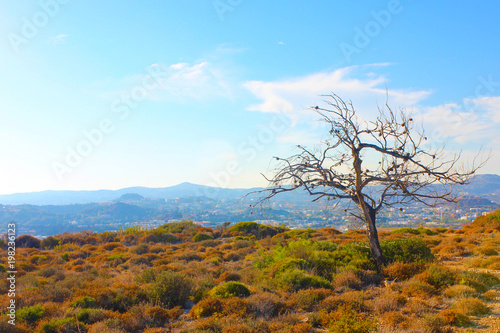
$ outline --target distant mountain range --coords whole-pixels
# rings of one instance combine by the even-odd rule
[[[81,204],[108,201],[126,201],[134,198],[138,199],[142,198],[171,199],[201,196],[219,200],[240,198],[250,192],[262,189],[263,188],[239,189],[233,189],[212,187],[184,182],[175,186],[160,188],[136,187],[132,187],[116,190],[72,191],[48,191],[25,193],[19,193],[7,195],[0,195],[0,204],[7,205],[20,205],[24,204],[39,205],[58,205]],[[478,175],[467,185],[461,188],[465,195],[486,197],[495,202],[500,203],[500,176],[493,174],[486,174],[482,175]],[[304,193],[298,192],[293,196],[306,197]]]
[[[22,204],[43,205],[56,205],[83,204],[107,201],[113,201],[118,199],[122,196],[138,195],[145,198],[166,199],[170,199],[200,196],[221,200],[224,199],[233,199],[241,197],[250,192],[258,189],[233,189],[212,187],[185,182],[174,186],[161,188],[135,187],[131,187],[115,190],[68,191],[47,191],[24,193],[20,193],[5,195],[0,195],[0,204],[7,205],[18,205]]]

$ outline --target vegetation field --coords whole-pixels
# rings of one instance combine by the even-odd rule
[[[242,222],[226,228],[208,229],[189,222],[169,223],[154,229],[129,228],[116,232],[63,234],[41,240],[28,236],[18,236],[16,253],[16,326],[9,325],[5,310],[9,304],[6,243],[2,243],[0,274],[0,306],[3,311],[0,323],[0,332],[108,332],[112,333],[131,332],[367,332],[500,332],[500,210],[478,218],[470,225],[458,230],[446,229],[405,228],[380,233],[381,245],[389,264],[380,271],[372,261],[363,231],[339,232],[333,229],[308,230],[266,226],[252,222]]]

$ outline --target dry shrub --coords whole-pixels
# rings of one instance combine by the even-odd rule
[[[156,244],[156,245],[150,247],[149,252],[156,254],[162,253],[165,252],[165,248],[164,246],[160,244]]]
[[[248,313],[248,302],[246,299],[242,299],[238,297],[231,297],[233,298],[226,299],[222,301],[223,303],[223,314],[226,316],[235,316],[241,318],[247,317]]]
[[[399,311],[390,311],[383,314],[380,318],[382,328],[386,327],[386,330],[380,330],[383,332],[390,332],[394,329],[398,329],[405,330],[409,327],[409,321],[410,323],[409,317],[403,314]]]
[[[431,312],[434,310],[433,305],[429,303],[426,299],[417,297],[415,297],[408,302],[403,310],[404,313],[412,313],[421,315],[427,313]]]
[[[144,244],[153,243],[157,243],[159,242],[159,238],[155,235],[150,233],[151,234],[147,234],[141,237],[137,240],[137,244]]]
[[[458,312],[462,313],[466,315],[472,315],[474,316],[485,315],[489,313],[490,309],[484,302],[477,298],[468,297],[466,298],[461,298],[455,301],[453,305],[454,309]]]
[[[362,281],[357,274],[351,271],[346,271],[348,272],[343,272],[335,275],[333,279],[333,284],[335,288],[339,288],[344,289],[344,288],[351,289],[359,290],[362,286]]]
[[[375,320],[363,314],[358,313],[350,307],[346,306],[341,306],[338,310],[324,315],[322,319],[324,326],[328,327],[331,332],[348,332],[367,333],[375,331],[377,327],[377,324]]]
[[[107,319],[107,320],[96,323],[90,326],[88,330],[88,333],[104,333],[102,332],[111,333],[125,333],[125,332],[122,327],[123,323],[121,320],[115,319]]]
[[[242,258],[241,257],[237,252],[231,252],[223,255],[223,260],[226,261],[232,261],[230,262],[238,261]]]
[[[235,281],[240,281],[241,279],[241,275],[237,273],[231,272],[225,272],[221,274],[217,280],[218,283],[222,282]]]
[[[107,251],[111,251],[117,248],[119,248],[125,250],[125,248],[122,243],[116,242],[113,242],[106,244],[100,247]]]
[[[209,297],[209,298],[202,300],[196,304],[192,307],[189,313],[191,317],[197,319],[211,316],[217,313],[222,313],[223,309],[223,304],[221,300],[217,298],[213,297]]]
[[[402,281],[407,280],[419,273],[422,272],[425,267],[424,265],[417,263],[409,263],[395,262],[383,268],[383,274],[387,277],[394,280]]]
[[[426,282],[420,280],[414,277],[409,280],[400,283],[394,286],[394,288],[402,293],[402,295],[409,297],[417,297],[426,298],[432,295],[436,292],[435,288]]]
[[[336,311],[342,307],[348,307],[356,311],[360,312],[369,311],[369,304],[367,303],[365,298],[366,296],[363,292],[357,291],[349,291],[335,296],[330,296],[321,301],[319,305],[319,310],[323,310],[327,312]]]
[[[487,301],[493,301],[497,299],[500,295],[500,291],[496,290],[490,290],[486,292],[481,297]],[[471,295],[474,296],[476,295]]]
[[[455,331],[451,327],[447,326],[447,324],[444,318],[438,314],[432,313],[428,313],[423,315],[417,325],[421,328],[426,332],[437,333],[452,333]]]
[[[397,293],[394,292],[390,293],[385,293],[378,297],[373,301],[373,307],[375,312],[379,314],[383,314],[387,312],[391,312],[398,311],[401,307],[405,305],[407,301],[406,298]]]
[[[17,247],[20,248],[34,248],[38,249],[41,245],[41,241],[37,238],[31,235],[24,234],[26,235],[21,235],[16,238],[15,242]]]
[[[319,303],[332,294],[332,290],[321,288],[319,289],[314,289],[300,290],[292,295],[290,298],[290,304],[292,308],[298,308],[307,311],[312,311]]]
[[[301,323],[298,323],[292,326],[292,332],[297,333],[308,333],[312,332],[313,327],[312,326],[310,323],[305,322]]]
[[[439,315],[444,321],[447,325],[462,326],[467,326],[471,324],[471,322],[470,318],[466,315],[460,312],[451,309],[447,309],[440,312]]]
[[[222,329],[222,333],[253,333],[254,331],[246,324],[238,324],[234,325],[230,325],[226,326]]]
[[[201,319],[197,321],[196,320],[195,327],[198,331],[193,331],[196,332],[215,332],[221,332],[223,327],[220,323],[218,318],[208,317],[210,318]]]
[[[97,237],[89,236],[84,239],[84,244],[96,245],[98,241]]]
[[[455,298],[466,297],[476,296],[478,294],[476,290],[473,288],[469,286],[465,285],[453,285],[444,290],[443,294],[451,298]]]
[[[276,295],[269,292],[261,292],[263,293],[252,294],[248,299],[248,308],[251,313],[258,317],[266,318],[274,317],[278,315],[285,310],[285,304],[282,302],[280,297]]]

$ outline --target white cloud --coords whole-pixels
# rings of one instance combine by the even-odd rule
[[[426,91],[396,90],[386,90],[385,84],[387,80],[384,76],[367,70],[374,67],[378,68],[389,64],[376,64],[365,66],[353,66],[340,69],[330,72],[323,72],[286,80],[268,82],[260,81],[250,81],[243,84],[247,89],[263,102],[250,106],[248,110],[273,113],[278,112],[287,113],[295,123],[311,114],[304,111],[310,107],[319,104],[323,98],[319,95],[328,94],[332,92],[340,96],[345,100],[354,100],[354,106],[360,115],[373,114],[377,112],[376,106],[385,104],[387,92],[390,105],[411,107],[426,97],[430,93]],[[356,77],[355,74],[361,74],[361,78]]]
[[[427,126],[433,129],[431,137],[435,140],[449,137],[460,143],[482,142],[491,137],[496,136],[499,131],[500,115],[500,97],[481,97],[474,99],[464,98],[461,103],[448,103],[443,105],[432,107],[422,108],[418,116]]]
[[[51,38],[46,42],[49,44],[54,44],[52,45],[60,44],[64,43],[69,36],[68,34],[60,34]]]
[[[215,98],[231,98],[233,94],[231,80],[224,70],[211,63],[206,61],[202,61],[192,65],[184,62],[169,65],[159,64],[154,64],[150,66],[150,70],[146,73],[129,77],[124,80],[128,85],[134,85],[141,84],[148,77],[153,76],[156,85],[148,93],[148,98],[154,100],[173,100],[177,101],[202,100],[211,100]]]
[[[487,112],[487,115],[490,120],[496,123],[500,123],[500,96],[493,96],[489,97],[481,97],[471,101],[472,103],[480,108],[481,108]]]

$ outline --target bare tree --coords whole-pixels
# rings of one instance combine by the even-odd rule
[[[313,107],[327,125],[329,132],[328,138],[312,150],[298,145],[299,153],[287,158],[275,157],[278,165],[272,178],[266,178],[270,185],[263,191],[264,195],[259,201],[260,204],[278,194],[302,188],[315,197],[313,201],[326,198],[337,203],[344,199],[355,204],[356,209],[350,213],[362,221],[366,226],[371,254],[379,267],[383,266],[386,262],[380,246],[376,223],[376,215],[384,207],[418,202],[432,207],[442,201],[455,202],[458,198],[452,186],[467,184],[480,166],[463,167],[459,165],[460,153],[446,158],[444,148],[432,149],[427,142],[423,129],[417,131],[413,118],[402,109],[395,113],[387,104],[379,110],[377,120],[368,122],[360,120],[351,102],[347,103],[336,94],[326,96],[327,108]]]

